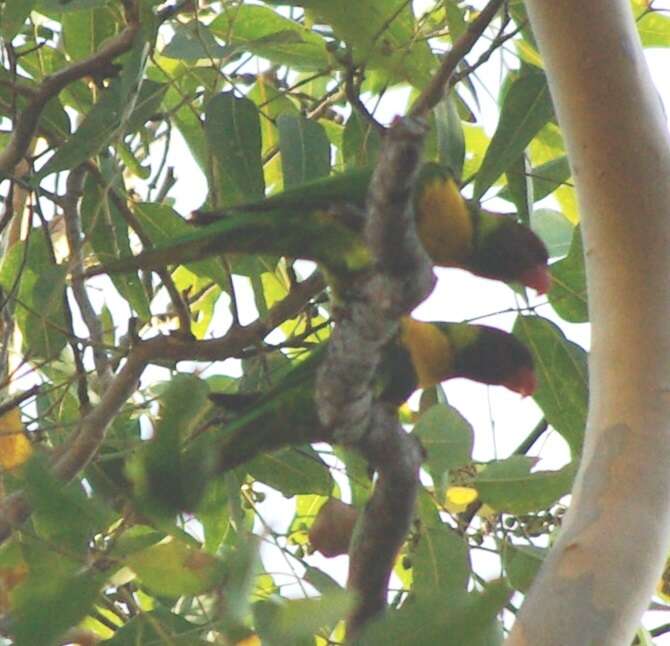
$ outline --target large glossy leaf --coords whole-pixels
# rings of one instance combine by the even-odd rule
[[[148,51],[148,43],[138,38],[133,48],[122,60],[122,69],[118,78],[113,79],[110,85],[73,135],[63,144],[40,170],[37,175],[36,182],[50,174],[74,167],[93,156],[105,148],[114,137],[122,135],[128,119],[133,111],[141,84],[139,78],[146,62]]]
[[[37,0],[5,0],[0,26],[0,30],[4,39],[9,43],[21,29],[33,8]]]
[[[553,288],[549,293],[549,300],[555,310],[564,320],[576,323],[589,321],[585,272],[581,232],[580,227],[575,227],[569,253],[565,258],[551,266]]]
[[[524,593],[528,592],[533,580],[539,569],[547,552],[546,548],[540,548],[533,545],[516,545],[506,540],[503,546],[503,562],[508,579],[511,585],[517,590]]]
[[[505,195],[499,194],[499,197],[505,197],[515,204],[517,211],[517,216],[520,221],[527,225],[530,223],[533,205],[536,200],[533,192],[534,186],[529,171],[528,160],[526,155],[522,154],[517,160],[510,165],[506,172],[507,186],[505,189]]]
[[[159,605],[149,612],[142,612],[131,619],[123,626],[115,632],[112,638],[104,641],[105,646],[136,646],[140,644],[158,644],[166,642],[173,646],[206,646],[211,643],[197,637],[199,626],[187,621],[182,617],[171,612],[162,606]]]
[[[477,490],[482,501],[497,511],[515,514],[521,514],[544,510],[570,491],[576,470],[575,464],[571,464],[556,471],[538,471],[531,474],[531,468],[537,460],[524,456],[512,456],[512,457],[487,464],[472,483]]]
[[[438,589],[429,597],[424,597],[405,604],[398,610],[387,613],[384,622],[372,622],[364,634],[360,642],[366,646],[386,646],[390,644],[439,644],[443,646],[493,646],[502,643],[502,633],[497,617],[513,593],[504,583],[497,581],[487,585],[483,593],[470,593],[457,599],[445,598]]]
[[[552,209],[545,208],[534,210],[531,217],[530,224],[534,232],[538,234],[547,248],[550,258],[561,257],[566,256],[570,248],[574,228],[571,222],[559,211]]]
[[[342,153],[346,167],[371,167],[376,161],[381,145],[381,136],[377,130],[354,110],[347,120],[342,136]]]
[[[435,405],[430,408],[420,418],[414,429],[427,453],[426,465],[437,487],[441,486],[443,478],[448,470],[460,467],[470,462],[474,441],[474,435],[472,427],[462,415],[453,407],[446,405]]]
[[[314,643],[314,633],[325,628],[333,628],[337,621],[343,618],[351,606],[351,597],[344,590],[334,590],[317,599],[299,599],[287,600],[276,597],[261,601],[253,605],[254,622],[265,646],[280,646],[284,645],[301,646]]]
[[[644,16],[637,20],[637,27],[643,47],[659,47],[666,48],[670,46],[670,18],[664,13],[657,11],[652,11],[646,10]]]
[[[22,334],[24,347],[30,351],[31,359],[46,358],[52,359],[57,357],[68,341],[64,331],[68,330],[64,311],[65,267],[56,264],[53,260],[42,230],[33,230],[27,241],[13,245],[2,261],[0,268],[0,283],[5,294],[15,294],[17,300],[15,313],[16,321]]]
[[[201,59],[216,59],[225,57],[230,51],[217,43],[208,25],[204,25],[201,21],[194,20],[188,23],[176,25],[172,39],[163,49],[161,53],[165,57],[190,61]]]
[[[229,567],[220,559],[181,541],[176,539],[151,546],[129,556],[126,561],[128,565],[137,575],[143,584],[158,595],[176,598],[185,595],[196,595],[205,593],[222,584]]]
[[[279,147],[282,160],[283,182],[285,188],[299,185],[328,175],[330,171],[330,144],[324,129],[320,124],[304,117],[285,114],[279,116],[277,123],[279,132]]]
[[[538,385],[534,398],[544,413],[549,424],[564,437],[572,451],[574,457],[581,453],[588,403],[588,384],[587,353],[583,348],[568,340],[558,326],[540,316],[519,316],[515,322],[514,334],[523,341],[533,354]]]
[[[437,140],[437,146],[440,162],[449,168],[455,177],[460,179],[462,175],[466,152],[465,147],[465,137],[460,117],[458,113],[457,102],[453,93],[449,93],[434,109]]]
[[[12,635],[15,646],[33,646],[37,644],[55,644],[65,631],[83,619],[93,605],[99,591],[109,574],[92,567],[73,566],[67,571],[59,571],[58,566],[66,559],[49,545],[50,552],[41,559],[39,564],[29,562],[29,575],[13,592]]]
[[[346,42],[352,49],[355,62],[365,64],[367,68],[384,72],[380,81],[394,83],[404,81],[418,87],[424,86],[436,61],[424,39],[417,37],[417,27],[411,4],[403,0],[357,0],[355,7],[355,19],[352,15],[352,7],[350,3],[327,0],[297,0],[289,2],[272,0],[272,4],[289,4],[302,6],[313,11],[319,20],[331,26],[336,37]]]
[[[537,71],[528,71],[512,82],[505,96],[498,125],[489,146],[475,181],[474,198],[480,198],[511,165],[518,159],[532,139],[553,114],[553,109],[545,75]]]
[[[289,19],[264,6],[244,4],[240,6],[225,8],[212,22],[209,27],[214,34],[225,42],[234,51],[238,50],[252,53],[267,59],[277,64],[286,65],[299,70],[325,69],[331,61],[326,46],[326,40],[318,34],[295,21]]]
[[[255,478],[280,491],[284,496],[289,497],[300,494],[317,493],[323,495],[328,495],[332,492],[333,482],[332,477],[325,463],[311,447],[306,446],[298,448],[292,448],[257,457],[244,468]]]
[[[215,192],[219,207],[263,197],[265,191],[261,155],[261,135],[258,110],[252,101],[246,98],[237,97],[231,92],[217,94],[206,107],[205,133],[210,152],[217,162],[213,170],[214,187],[209,188]]]
[[[445,524],[438,527],[426,528],[421,534],[419,545],[412,557],[413,580],[414,580],[413,590],[418,596],[431,597],[438,591],[440,595],[453,598],[465,594],[470,573],[470,565],[467,545],[463,537],[458,535],[455,530]]]
[[[172,516],[181,511],[194,509],[201,499],[205,485],[211,473],[211,464],[215,456],[207,452],[203,443],[201,452],[196,449],[185,451],[183,445],[190,433],[202,419],[209,389],[206,382],[191,374],[177,374],[171,381],[160,385],[160,412],[153,439],[145,445],[143,452],[134,456],[128,471],[132,475],[138,500],[144,511],[161,516]]]
[[[89,176],[85,182],[84,193],[80,208],[83,232],[100,262],[107,262],[118,257],[118,253],[130,255],[130,244],[127,224],[109,196],[107,191]],[[112,276],[112,281],[119,292],[142,319],[147,320],[150,316],[149,300],[136,271]],[[114,174],[120,172],[118,168],[109,164],[103,164],[103,171],[115,190],[120,190],[122,195],[125,193],[119,177]]]
[[[23,468],[25,492],[33,510],[33,520],[37,534],[42,538],[67,547],[69,556],[79,555],[83,557],[94,534],[102,530],[114,517],[99,500],[95,502],[88,497],[79,482],[66,484],[56,479],[49,471],[45,461],[36,455]]]
[[[560,186],[568,181],[571,176],[571,171],[567,157],[562,156],[532,168],[523,170],[528,175],[525,179],[532,182],[532,189],[533,201],[537,202],[553,192]],[[510,191],[512,186],[512,180],[510,176],[512,169],[508,169],[508,187],[505,187],[497,196],[517,203],[512,199],[512,195]]]
[[[152,117],[158,112],[167,89],[167,84],[160,83],[150,80],[143,80],[132,111],[128,117],[126,125],[127,132],[134,132],[138,130]]]
[[[116,34],[119,28],[115,20],[116,13],[109,7],[105,7],[85,11],[71,12],[63,15],[63,42],[66,53],[74,60],[82,59],[96,52],[104,41]]]

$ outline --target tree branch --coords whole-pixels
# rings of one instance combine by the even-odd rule
[[[456,42],[446,55],[440,67],[431,80],[418,97],[410,110],[409,115],[415,117],[424,116],[438,104],[442,99],[446,88],[454,71],[463,58],[468,54],[493,19],[505,0],[490,0],[486,6],[469,26],[466,31]]]
[[[510,645],[541,644],[545,646],[594,643],[606,646],[630,643],[664,565],[670,531],[670,493],[667,487],[667,466],[670,461],[670,403],[668,378],[670,361],[670,292],[666,286],[670,268],[670,142],[663,107],[651,80],[628,1],[528,0],[525,6],[544,61],[556,112],[566,143],[580,206],[592,334],[590,361],[590,396],[584,453],[573,491],[573,499],[559,538],[544,563],[524,603],[508,641]]]
[[[63,203],[65,225],[70,255],[72,282],[72,290],[83,320],[89,331],[92,343],[94,362],[97,374],[101,382],[102,391],[106,390],[112,376],[111,368],[108,355],[104,348],[103,331],[101,323],[88,297],[82,276],[83,269],[82,236],[79,209],[79,201],[83,192],[83,184],[86,172],[83,165],[69,172],[66,185],[66,193]]]
[[[27,152],[38,125],[41,114],[47,102],[70,83],[86,76],[94,74],[108,66],[111,60],[129,50],[139,29],[139,24],[131,23],[121,32],[102,46],[96,53],[80,61],[74,63],[45,78],[16,119],[10,140],[0,154],[0,172],[10,174]]]
[[[222,360],[239,355],[244,348],[257,344],[271,331],[303,308],[310,298],[323,289],[323,278],[317,273],[294,287],[287,297],[270,308],[266,316],[245,327],[235,327],[226,335],[218,339],[199,341],[176,335],[166,337],[162,336],[139,342],[131,349],[121,370],[117,373],[104,393],[98,405],[82,418],[77,429],[55,456],[52,463],[55,475],[65,481],[69,481],[78,475],[95,456],[104,439],[107,428],[127,400],[137,388],[137,383],[148,363],[166,360]],[[12,530],[26,520],[32,510],[20,490],[4,498],[0,503],[0,542],[4,542],[11,534]]]
[[[354,283],[334,312],[335,327],[330,338],[325,359],[318,373],[315,398],[320,419],[335,441],[358,449],[378,472],[379,478],[372,496],[360,517],[350,551],[349,589],[356,593],[356,604],[349,618],[348,635],[354,638],[369,620],[384,609],[388,581],[395,557],[402,544],[412,519],[422,453],[416,442],[408,437],[398,422],[395,406],[374,399],[372,383],[384,347],[397,332],[399,317],[408,313],[431,291],[434,281],[431,264],[416,234],[412,198],[413,188],[420,161],[426,125],[415,120],[399,119],[389,128],[368,192],[365,238],[377,262],[373,269]]]

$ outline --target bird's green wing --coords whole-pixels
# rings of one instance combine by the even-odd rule
[[[348,171],[317,179],[298,186],[292,187],[263,199],[237,205],[221,210],[198,210],[193,213],[196,221],[201,220],[208,221],[220,217],[227,217],[236,213],[247,214],[270,211],[275,211],[278,216],[295,213],[305,214],[315,209],[325,208],[332,204],[347,203],[359,206],[363,206],[372,174],[372,168],[366,167]]]
[[[174,238],[140,254],[88,269],[86,275],[91,276],[103,273],[116,273],[132,271],[138,269],[153,270],[168,266],[201,260],[210,256],[229,253],[242,253],[286,256],[316,261],[335,274],[346,274],[363,269],[371,262],[370,253],[358,234],[343,223],[334,215],[325,211],[312,211],[307,218],[303,213],[287,213],[281,218],[276,209],[268,212],[243,214],[237,213],[205,227],[197,228],[185,235]]]

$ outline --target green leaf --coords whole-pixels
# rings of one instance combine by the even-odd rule
[[[342,586],[328,574],[318,568],[307,565],[305,571],[303,578],[306,582],[313,586],[317,591],[323,595],[338,590],[342,590]]]
[[[167,84],[145,79],[142,83],[132,111],[129,116],[126,125],[126,129],[128,133],[135,132],[144,126],[148,120],[159,112],[167,89]]]
[[[439,161],[450,169],[455,178],[461,178],[465,159],[465,136],[453,93],[449,93],[434,109]]]
[[[487,585],[483,593],[470,593],[456,599],[450,598],[446,599],[436,589],[431,596],[418,598],[411,603],[406,603],[398,610],[386,613],[384,621],[371,622],[359,640],[355,642],[356,646],[386,646],[390,644],[439,644],[443,646],[489,646],[502,643],[502,633],[498,619],[498,614],[509,600],[513,592],[501,581],[495,581]]]
[[[232,50],[249,52],[267,59],[278,65],[285,65],[298,70],[307,70],[326,69],[330,63],[326,40],[321,36],[297,22],[280,15],[268,7],[245,4],[237,7],[225,9],[208,25],[213,33],[227,43]]]
[[[35,7],[36,10],[51,13],[64,13],[92,9],[105,6],[113,0],[68,0],[64,2],[63,0],[37,0]]]
[[[648,48],[658,47],[662,48],[666,48],[670,46],[670,17],[658,11],[647,11],[644,16],[636,21],[638,31],[643,47]]]
[[[70,555],[78,554],[82,556],[87,552],[88,544],[94,533],[102,530],[112,517],[100,500],[94,501],[87,497],[79,482],[74,482],[67,485],[55,478],[46,465],[46,461],[39,456],[35,456],[26,463],[22,471],[26,494],[33,510],[33,519],[37,533],[41,537],[67,548]]]
[[[503,563],[507,577],[513,588],[523,593],[527,593],[548,551],[546,548],[542,548],[531,545],[516,545],[508,541],[503,544],[502,554],[503,556]]]
[[[117,33],[118,26],[115,20],[116,13],[110,8],[104,7],[87,11],[81,11],[64,14],[62,19],[63,31],[63,42],[65,50],[71,59],[76,60],[84,58],[98,51],[103,42]]]
[[[210,553],[216,553],[230,527],[231,518],[228,509],[228,488],[223,478],[212,479],[208,484],[197,508],[197,516],[203,527],[204,535],[204,548]]]
[[[42,230],[33,229],[28,240],[14,244],[3,259],[0,268],[0,284],[6,294],[16,294],[16,320],[23,337],[24,348],[29,349],[31,360],[42,358],[54,359],[66,345],[67,338],[64,332],[68,329],[64,309],[64,297],[66,268],[55,263]]]
[[[263,116],[260,121],[263,145],[262,152],[263,157],[269,156],[269,154],[275,151],[279,144],[279,136],[276,123],[279,116],[285,114],[299,116],[300,112],[294,103],[282,92],[277,89],[261,75],[246,96],[254,102]]]
[[[314,633],[325,628],[332,629],[337,621],[345,617],[351,606],[351,597],[345,590],[337,590],[326,594],[317,599],[280,600],[276,598],[254,604],[253,609],[255,624],[264,645],[274,646],[314,644]]]
[[[298,449],[292,448],[265,455],[261,455],[246,465],[246,471],[256,479],[278,490],[286,497],[302,494],[314,493],[328,496],[332,492],[333,480],[327,466],[315,451],[310,446],[305,446]]]
[[[34,181],[38,182],[52,173],[72,168],[87,160],[106,147],[114,138],[123,134],[126,122],[135,107],[137,95],[140,88],[139,78],[146,62],[147,43],[138,37],[133,49],[121,59],[122,69],[118,78],[113,79],[110,85],[90,111],[74,134],[62,145],[39,171]]]
[[[117,258],[119,254],[130,255],[130,244],[128,230],[128,225],[114,203],[109,197],[108,191],[89,175],[85,180],[84,193],[80,207],[83,231],[100,262],[107,262]],[[111,280],[118,291],[143,320],[148,320],[151,315],[148,298],[136,271],[112,276]],[[120,177],[121,169],[106,161],[102,166],[103,176],[121,196],[125,196],[125,188]]]
[[[258,110],[251,100],[234,96],[232,92],[219,94],[209,101],[206,108],[205,135],[209,149],[218,163],[214,170],[217,205],[224,206],[263,197],[265,192],[261,154],[261,135]]]
[[[572,224],[561,212],[552,209],[544,208],[533,211],[530,223],[534,232],[537,233],[545,244],[549,253],[550,258],[562,257],[567,255],[571,245],[571,241],[574,229]]]
[[[67,629],[76,624],[88,613],[108,575],[93,568],[77,568],[67,572],[57,572],[58,561],[63,558],[57,552],[51,551],[52,564],[44,563],[42,571],[31,571],[26,580],[13,591],[12,635],[16,646],[34,646],[38,644],[53,644]]]
[[[1,28],[0,31],[4,39],[9,42],[18,34],[36,3],[36,0],[5,0],[4,8],[2,10]]]
[[[436,62],[430,48],[423,38],[418,37],[416,21],[410,4],[403,0],[358,0],[354,17],[347,3],[324,0],[270,0],[274,4],[302,6],[313,11],[319,21],[331,26],[336,38],[346,42],[351,48],[355,64],[365,64],[366,68],[376,72],[375,88],[390,83],[406,82],[420,88],[425,85]]]
[[[164,57],[191,61],[202,59],[215,59],[222,58],[230,53],[229,49],[218,44],[209,27],[196,20],[193,20],[185,24],[177,24],[174,28],[174,34],[171,40],[163,49],[161,53]]]
[[[566,156],[562,156],[530,169],[523,169],[526,176],[526,180],[532,181],[532,188],[533,202],[537,202],[553,192],[559,187],[567,182],[571,176],[571,170]],[[508,169],[508,185],[496,196],[516,203],[512,193],[512,186],[515,180],[510,177],[511,171]],[[518,173],[514,172],[515,178]]]
[[[447,525],[442,525],[438,527],[427,528],[422,532],[418,547],[412,558],[413,578],[413,591],[420,597],[431,598],[438,590],[440,595],[453,599],[465,594],[470,574],[470,564],[467,544],[463,538]]]
[[[535,201],[532,178],[529,172],[527,155],[523,154],[507,169],[506,176],[507,180],[506,195],[516,206],[518,219],[524,224],[528,226],[531,221],[532,208]]]
[[[553,286],[549,293],[549,300],[552,306],[559,316],[565,320],[575,323],[580,323],[589,321],[586,279],[580,226],[574,228],[569,254],[565,258],[555,263],[551,267],[552,282]]]
[[[154,244],[168,243],[180,237],[194,232],[194,227],[190,225],[173,209],[169,206],[156,203],[142,202],[134,206],[134,211]],[[190,271],[199,276],[210,278],[224,289],[228,289],[228,275],[218,259],[213,258],[186,263],[185,267]]]
[[[226,562],[228,568],[225,585],[222,593],[228,601],[226,605],[227,616],[237,622],[242,623],[249,612],[249,597],[252,590],[254,581],[261,572],[261,565],[259,551],[259,538],[252,534],[240,533],[238,544],[233,552],[227,555]]]
[[[223,560],[176,539],[157,544],[130,555],[126,560],[127,565],[135,572],[143,584],[154,593],[165,597],[176,598],[186,595],[198,595],[211,591],[222,584],[229,569]]]
[[[470,462],[474,441],[474,433],[472,427],[462,415],[453,407],[446,405],[435,405],[428,409],[420,418],[414,429],[427,453],[427,467],[436,487],[441,487],[447,470],[460,467]]]
[[[538,387],[534,395],[535,400],[542,410],[548,422],[567,442],[574,456],[581,455],[588,403],[588,376],[586,351],[578,345],[568,340],[558,326],[539,316],[518,316],[514,328],[514,334],[523,341],[533,354],[536,374],[538,378]]]
[[[473,197],[478,200],[494,183],[524,152],[529,143],[537,133],[554,114],[545,75],[537,71],[529,71],[512,82],[505,96],[499,122],[476,178]]]
[[[556,471],[538,471],[531,474],[531,468],[537,460],[526,456],[514,456],[487,464],[471,484],[478,490],[480,499],[497,511],[515,514],[523,514],[543,510],[549,507],[562,496],[569,493],[577,467],[572,463]]]
[[[141,644],[153,644],[168,643],[172,646],[206,646],[212,642],[196,637],[201,627],[187,621],[180,616],[171,612],[158,604],[153,610],[137,614],[124,625],[116,631],[113,637],[103,642],[106,646],[137,646]]]
[[[183,443],[199,423],[206,409],[208,384],[194,375],[178,374],[170,382],[161,385],[159,416],[154,437],[134,459],[129,468],[129,472],[135,484],[136,493],[145,511],[163,516],[173,515],[180,511],[193,509],[201,499],[205,485],[211,473],[211,463],[215,458],[214,454],[206,452],[205,444],[198,445],[202,450],[193,449],[187,452],[183,450]]]
[[[345,125],[342,137],[342,153],[345,164],[348,168],[357,167],[369,167],[375,164],[381,147],[381,136],[377,130],[357,112],[353,111]]]
[[[330,144],[324,129],[321,125],[300,115],[296,116],[287,114],[281,114],[277,121],[279,136],[279,147],[281,155],[284,189],[329,175],[330,171]]]

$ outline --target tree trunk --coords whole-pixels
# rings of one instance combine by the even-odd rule
[[[543,57],[559,122],[565,137],[582,216],[592,336],[590,363],[590,403],[584,455],[573,493],[573,501],[560,536],[529,593],[507,643],[511,645],[629,644],[660,574],[670,542],[670,497],[667,485],[670,450],[670,152],[665,115],[646,66],[628,0],[526,0],[531,24]]]

